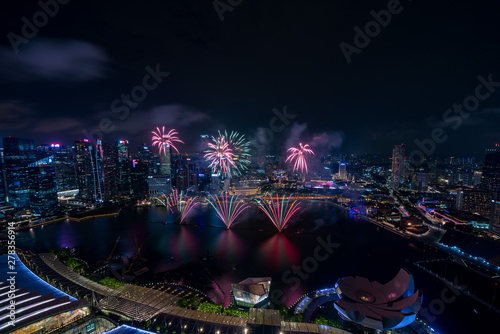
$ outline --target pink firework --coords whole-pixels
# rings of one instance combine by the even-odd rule
[[[167,155],[168,150],[169,146],[179,153],[178,149],[173,145],[173,142],[185,143],[177,137],[178,134],[174,128],[167,133],[165,133],[165,126],[160,130],[159,126],[156,131],[152,131],[153,136],[152,138],[153,146],[158,146],[160,156],[161,154]]]
[[[189,198],[181,192],[180,196],[175,188],[169,196],[164,195],[166,199],[166,203],[170,209],[173,214],[179,214],[180,220],[181,225],[192,210],[198,204],[197,197]]]
[[[217,215],[221,221],[223,221],[226,226],[226,229],[229,229],[238,216],[245,210],[249,208],[243,201],[239,200],[239,195],[236,196],[232,195],[229,200],[227,192],[222,193],[220,200],[218,196],[214,196],[210,194],[210,198],[207,198],[207,200],[212,206],[216,211]]]
[[[297,200],[291,201],[292,197],[290,195],[287,199],[284,194],[280,200],[278,193],[275,198],[272,195],[269,202],[261,198],[257,198],[258,205],[262,211],[266,214],[273,224],[275,225],[280,233],[286,225],[294,214],[300,209],[300,202],[297,202]]]
[[[299,171],[299,169],[302,174],[303,173],[305,169],[305,173],[308,173],[307,163],[306,158],[306,154],[310,154],[314,155],[314,152],[310,149],[308,144],[302,145],[304,144],[300,143],[300,148],[291,147],[286,151],[290,153],[285,162],[294,161],[293,173],[294,172]]]
[[[229,143],[224,136],[220,136],[216,138],[213,137],[211,143],[208,143],[208,148],[204,157],[207,161],[211,161],[210,162],[209,166],[215,174],[219,172],[224,175],[231,175],[231,170],[235,165],[234,161],[235,155],[230,147]]]

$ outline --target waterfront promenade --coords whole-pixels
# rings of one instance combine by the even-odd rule
[[[103,311],[115,314],[139,322],[150,321],[167,325],[171,328],[176,328],[193,331],[203,327],[209,329],[204,333],[215,333],[219,334],[241,332],[249,326],[269,326],[264,322],[260,324],[260,317],[255,318],[237,317],[186,309],[177,306],[176,303],[179,297],[159,290],[130,284],[124,284],[115,289],[110,288],[93,281],[74,272],[59,261],[54,254],[45,253],[38,255],[23,255],[19,257],[39,275],[46,278],[48,282],[61,289],[91,301],[94,306]],[[348,334],[350,332],[327,326],[307,323],[292,323],[279,320],[277,328],[284,333]],[[273,318],[280,319],[279,311],[271,310],[265,310],[273,312]],[[272,327],[276,327],[274,323]]]

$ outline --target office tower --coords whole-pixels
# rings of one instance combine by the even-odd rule
[[[146,144],[144,144],[138,148],[138,158],[141,163],[146,165],[148,173],[148,175],[152,175],[155,174],[155,167],[154,154]]]
[[[159,173],[160,175],[164,175],[171,176],[172,172],[172,160],[171,147],[169,146],[165,148],[166,153],[162,155],[160,155],[160,160]]]
[[[347,174],[346,167],[346,163],[343,162],[339,164],[339,179],[343,180],[347,180]]]
[[[53,156],[49,156],[49,157],[39,160],[29,165],[28,169],[30,185],[30,207],[34,213],[41,215],[48,215],[53,213],[57,210],[58,206],[57,190],[56,175],[53,166]]]
[[[465,189],[457,192],[456,204],[456,208],[460,210],[467,211],[480,215],[484,217],[489,217],[490,213],[491,205],[493,198],[493,192],[488,190],[478,189]]]
[[[496,150],[495,152],[491,152],[486,155],[483,169],[482,178],[482,188],[490,190],[496,193],[500,192],[500,151]]]
[[[129,144],[128,140],[121,140],[117,142],[118,156],[118,178],[117,182],[118,186],[118,193],[120,197],[127,197],[131,196],[132,192],[131,175],[129,157]]]
[[[94,147],[88,139],[75,141],[75,169],[77,184],[79,191],[79,198],[85,201],[94,203],[103,201],[102,195],[103,173],[103,167],[102,169],[103,159],[102,144],[100,140],[97,141],[97,145]]]
[[[200,169],[197,176],[197,189],[200,191],[204,191],[209,189],[209,187],[211,180],[211,176],[212,172],[210,168],[203,168],[205,169]]]
[[[7,186],[5,174],[4,153],[4,152],[3,148],[0,148],[0,206],[4,206],[8,201],[7,192]]]
[[[472,187],[473,185],[474,187],[474,175],[471,171],[467,170],[460,173],[460,178],[463,185]]]
[[[495,234],[500,236],[500,201],[496,200],[495,200],[491,202],[490,221],[490,231]]]
[[[103,182],[102,191],[104,200],[109,201],[118,197],[118,148],[116,144],[110,143],[103,143]]]
[[[417,171],[415,174],[415,182],[417,189],[418,192],[427,192],[428,190],[429,177],[429,173],[425,171],[421,170],[423,171]]]
[[[135,159],[131,160],[131,175],[132,195],[136,198],[143,198],[147,196],[148,192],[148,164]]]
[[[118,156],[118,160],[122,161],[127,160],[128,160],[129,156],[129,144],[128,140],[119,140],[117,144]]]
[[[473,186],[476,187],[480,185],[481,185],[482,175],[482,171],[480,171],[476,170],[475,172],[474,170],[474,174],[473,178],[474,178],[473,182]]]
[[[198,179],[197,181],[198,173],[198,169],[195,163],[189,160],[185,160],[187,161],[182,161],[179,167],[176,171],[175,184],[176,188],[180,191],[186,191],[191,188],[198,188]]]
[[[30,204],[30,196],[29,187],[30,187],[28,167],[30,163],[34,162],[36,158],[36,153],[33,140],[9,137],[3,138],[4,153],[5,173],[7,184],[7,196],[10,204],[14,205],[17,208],[29,208]]]
[[[103,155],[102,142],[98,138],[96,146],[90,146],[90,157],[92,173],[93,188],[94,190],[93,195],[93,199],[92,197],[93,202],[98,203],[103,202],[102,194],[103,174]]]
[[[392,157],[392,168],[391,187],[394,189],[398,189],[400,185],[403,181],[403,176],[402,178],[404,167],[405,147],[404,143],[400,145],[394,145]]]
[[[90,158],[89,147],[91,147],[91,144],[89,140],[85,139],[75,141],[74,147],[75,151],[75,172],[77,184],[79,191],[78,197],[85,201],[90,201],[92,197],[92,191],[91,187],[93,183],[88,177],[90,168]]]
[[[210,141],[210,136],[208,135],[202,135],[200,136],[201,140],[201,145],[200,152],[202,155],[203,156],[205,152],[208,148],[208,144]]]
[[[49,153],[53,155],[53,165],[56,177],[57,189],[59,191],[64,191],[78,189],[76,181],[75,168],[73,153],[71,150],[59,144],[51,144],[50,146]]]

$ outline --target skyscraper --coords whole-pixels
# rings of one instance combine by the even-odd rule
[[[496,193],[500,193],[500,151],[496,150],[495,152],[491,152],[486,155],[483,169],[482,178],[482,187],[486,189],[490,190]]]
[[[347,180],[347,174],[346,167],[346,163],[343,162],[339,164],[339,178],[342,180]]]
[[[90,201],[92,197],[91,195],[92,193],[91,189],[92,185],[88,177],[89,174],[90,164],[89,148],[91,145],[90,141],[86,139],[75,141],[75,170],[77,185],[79,192],[78,197],[85,201],[87,200]]]
[[[172,160],[171,156],[172,156],[171,152],[171,148],[170,146],[165,148],[166,152],[164,155],[160,155],[160,163],[159,174],[164,175],[171,176],[172,172]]]
[[[392,159],[392,168],[391,187],[394,189],[398,189],[403,179],[402,175],[403,175],[404,162],[405,152],[405,144],[399,145],[394,145]]]
[[[53,163],[57,182],[57,190],[60,191],[73,190],[78,188],[76,181],[75,169],[73,153],[71,150],[59,144],[50,144],[50,152],[54,157]]]
[[[136,198],[143,198],[147,196],[148,190],[148,164],[135,159],[131,160],[131,178],[132,182],[131,183],[132,195]]]
[[[491,204],[493,199],[493,192],[488,190],[478,189],[465,189],[457,192],[456,204],[456,208],[460,210],[467,211],[478,214],[484,217],[489,217],[490,213]]]
[[[208,148],[208,144],[210,141],[210,136],[205,134],[200,136],[201,142],[201,147],[200,152],[202,156],[206,153],[205,152]]]
[[[490,219],[490,231],[495,234],[500,236],[500,201],[493,200],[491,204]]]
[[[35,161],[36,157],[34,144],[33,140],[9,137],[3,138],[4,153],[5,171],[7,185],[7,195],[10,203],[14,205],[17,208],[28,208],[30,205],[30,190],[29,172],[28,168],[29,164]]]
[[[7,187],[5,173],[4,155],[4,151],[3,148],[0,148],[0,206],[4,206],[7,202],[8,201],[7,192]]]
[[[154,154],[146,144],[144,144],[138,148],[138,155],[139,161],[147,166],[148,174],[149,175],[153,175],[155,172]]]
[[[119,196],[123,197],[127,197],[131,196],[132,192],[131,168],[129,160],[129,144],[128,140],[121,140],[117,142],[118,156],[118,177],[117,181],[118,187],[118,192]]]
[[[82,200],[94,203],[102,201],[103,167],[102,168],[103,160],[102,144],[99,139],[94,147],[88,139],[75,141],[75,170],[79,192],[79,196]]]
[[[118,150],[117,145],[110,143],[104,143],[103,146],[103,199],[108,201],[117,197],[118,197],[118,185],[117,181],[118,177]]]
[[[417,189],[418,192],[427,192],[428,190],[429,177],[429,173],[428,172],[424,170],[420,170],[415,173],[415,182]]]
[[[122,161],[127,160],[128,160],[129,156],[129,144],[128,140],[119,140],[117,145],[118,155],[118,160]]]
[[[30,208],[36,213],[42,215],[48,215],[54,212],[58,207],[56,176],[53,166],[53,156],[46,157],[29,165],[30,195]]]

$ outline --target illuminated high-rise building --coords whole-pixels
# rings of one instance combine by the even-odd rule
[[[132,195],[136,198],[143,198],[147,196],[148,192],[148,167],[147,163],[134,159],[131,162],[131,178],[132,182],[131,183]]]
[[[3,148],[0,148],[0,206],[4,206],[7,202],[8,201],[7,192],[7,186],[5,173],[4,154]]]
[[[90,201],[92,197],[92,183],[88,175],[91,175],[90,160],[90,155],[89,148],[91,145],[90,141],[86,139],[75,141],[74,147],[75,151],[75,170],[77,185],[79,192],[78,197],[85,201]]]
[[[200,151],[203,156],[204,152],[208,149],[208,144],[210,141],[210,136],[205,134],[200,136],[201,140],[201,147]]]
[[[148,175],[152,175],[155,174],[155,166],[154,155],[150,148],[145,144],[144,144],[138,148],[138,156],[139,160],[141,163],[146,165]]]
[[[171,176],[172,172],[172,160],[171,147],[169,146],[165,148],[166,153],[161,155],[160,156],[160,160],[159,173],[160,175],[164,175]]]
[[[490,190],[496,193],[500,193],[500,151],[497,146],[495,150],[490,152],[486,154],[483,170],[482,177],[482,188]]]
[[[116,144],[110,143],[103,143],[103,185],[102,189],[103,195],[103,199],[108,201],[118,197],[118,149]]]
[[[343,180],[347,180],[347,174],[346,167],[346,163],[343,162],[339,164],[339,179]]]
[[[400,185],[403,181],[404,161],[405,155],[405,144],[399,145],[394,145],[392,157],[392,168],[391,187],[394,189],[398,189]]]
[[[464,189],[457,192],[456,204],[456,208],[460,210],[467,211],[486,217],[490,217],[490,211],[492,200],[494,199],[492,191],[480,189]]]
[[[28,172],[29,170],[30,190],[30,207],[34,213],[42,215],[48,215],[57,210],[58,206],[56,175],[53,166],[53,162],[54,156],[50,156],[37,161],[29,165]]]
[[[132,184],[130,164],[129,157],[129,144],[128,140],[119,140],[117,144],[118,156],[118,177],[117,181],[118,187],[118,192],[119,196],[124,197],[128,197],[132,195]]]
[[[128,160],[129,156],[129,144],[128,140],[119,140],[117,144],[118,156],[118,160],[121,161]]]
[[[75,141],[75,171],[79,192],[78,196],[82,200],[95,203],[103,201],[102,195],[103,177],[103,157],[102,144],[100,140],[97,141],[97,145],[94,147],[88,139]]]
[[[496,200],[493,200],[491,204],[490,219],[490,231],[495,234],[499,236],[500,236],[500,201]]]
[[[473,186],[476,187],[480,185],[481,184],[482,176],[482,171],[480,171],[476,170],[475,172],[474,170],[474,175]]]
[[[428,190],[429,177],[429,173],[426,171],[422,171],[417,171],[415,174],[415,182],[417,189],[418,192],[427,192]]]
[[[55,173],[57,182],[57,191],[64,191],[78,189],[76,181],[74,159],[72,151],[62,145],[53,143],[49,147],[49,154],[53,155],[54,158],[53,163]]]
[[[36,160],[36,153],[33,140],[9,137],[3,138],[5,171],[7,187],[7,196],[10,204],[14,205],[17,208],[28,208],[30,205],[30,188],[29,171],[28,166]]]

